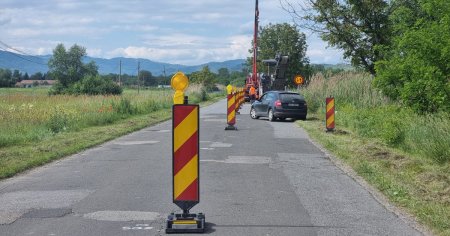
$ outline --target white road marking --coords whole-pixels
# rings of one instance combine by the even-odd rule
[[[122,230],[126,231],[131,230],[150,230],[154,228],[152,227],[148,224],[137,224],[134,226],[124,226],[123,225]]]
[[[214,142],[209,146],[214,148],[219,147],[232,147],[232,144],[230,143]]]
[[[226,119],[224,118],[222,119],[205,119],[202,121],[209,122],[222,122],[226,123]]]
[[[271,162],[271,158],[270,157],[256,156],[230,156],[225,160],[200,160],[200,162],[213,162],[229,164],[267,164]]]
[[[171,130],[160,130],[156,132],[160,133],[164,133],[171,132]]]
[[[151,144],[155,144],[161,142],[159,141],[149,140],[151,141],[128,141],[116,142],[113,144],[118,145],[136,145]]]
[[[201,113],[200,118],[203,119],[211,118],[215,118],[218,116],[210,115],[202,115]]]
[[[151,212],[131,211],[97,211],[99,212],[94,212],[86,214],[82,217],[89,219],[103,221],[153,221],[160,217],[160,214],[156,212]]]

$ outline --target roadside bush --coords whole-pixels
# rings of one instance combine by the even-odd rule
[[[136,114],[137,112],[137,108],[131,104],[130,100],[122,97],[118,103],[114,102],[111,104],[114,110],[115,111],[120,114],[125,115],[129,115]]]
[[[54,133],[58,133],[67,129],[69,120],[67,114],[62,110],[58,108],[55,108],[53,112],[50,116],[49,120],[47,123],[48,128]]]
[[[103,78],[99,76],[86,76],[80,81],[71,86],[68,90],[70,94],[77,94],[100,95],[120,95],[122,92],[122,88],[118,85],[114,83],[111,79],[107,78]]]
[[[315,113],[321,118],[325,119],[325,98],[330,95],[335,96],[336,116],[336,128],[345,127],[353,131],[361,137],[372,138],[377,138],[387,145],[401,149],[406,152],[420,155],[425,158],[431,159],[437,163],[446,163],[450,162],[450,121],[450,115],[447,111],[434,114],[423,115],[415,113],[413,109],[404,107],[403,104],[393,102],[388,99],[372,88],[372,80],[369,75],[350,73],[343,73],[331,78],[327,79],[320,75],[314,76],[309,85],[301,90],[307,100],[309,112]]]
[[[392,117],[392,116],[382,122],[382,126],[380,134],[381,139],[387,144],[393,146],[397,146],[403,143],[405,138],[405,132],[402,121],[397,117]]]
[[[118,85],[114,83],[111,79],[107,78],[103,78],[99,76],[94,76],[90,75],[85,77],[81,80],[67,87],[64,86],[58,82],[49,90],[49,95],[67,94],[68,95],[79,95],[83,94],[92,95],[118,95],[122,94],[122,88]]]
[[[407,131],[405,134],[405,148],[419,154],[434,160],[439,163],[443,163],[450,162],[450,114],[442,112],[436,114],[423,116],[417,115],[413,118]]]

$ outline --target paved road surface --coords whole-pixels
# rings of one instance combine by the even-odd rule
[[[421,235],[375,200],[365,189],[339,169],[320,150],[310,143],[305,132],[292,122],[269,122],[265,120],[251,120],[248,114],[249,105],[245,105],[241,115],[236,116],[238,131],[225,131],[225,100],[201,109],[200,147],[201,172],[200,176],[201,202],[191,211],[205,213],[208,229],[207,234],[218,235]],[[14,178],[0,182],[0,235],[42,235],[47,236],[60,235],[67,236],[100,235],[164,235],[165,218],[168,214],[179,209],[171,202],[171,122],[168,121],[125,136]]]

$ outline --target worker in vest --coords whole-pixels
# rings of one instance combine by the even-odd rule
[[[253,103],[253,102],[256,98],[256,90],[254,86],[251,86],[249,90],[250,102]]]

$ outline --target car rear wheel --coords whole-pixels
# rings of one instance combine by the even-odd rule
[[[252,119],[258,119],[259,118],[256,114],[256,110],[253,108],[251,108],[250,115]]]
[[[273,110],[271,109],[269,109],[268,113],[268,117],[269,121],[273,122],[274,120],[275,122],[276,118],[273,113]]]

